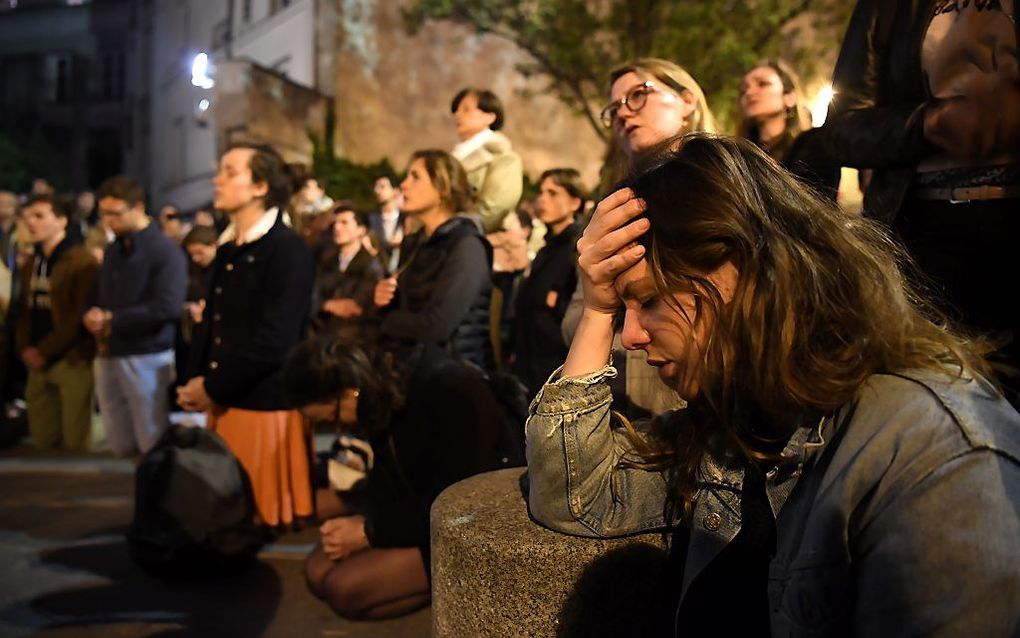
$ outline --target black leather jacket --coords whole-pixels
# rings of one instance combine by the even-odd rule
[[[820,136],[827,152],[846,166],[874,170],[874,176],[865,194],[864,207],[866,215],[892,223],[903,201],[919,161],[934,150],[923,135],[923,112],[930,98],[921,67],[921,47],[934,7],[934,0],[860,0],[852,16],[835,69],[833,85],[835,95]]]

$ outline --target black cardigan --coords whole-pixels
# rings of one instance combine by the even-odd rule
[[[202,322],[197,325],[188,367],[190,377],[204,375],[206,391],[215,403],[222,406],[264,411],[287,410],[279,378],[280,370],[289,351],[302,337],[308,319],[314,272],[312,257],[305,243],[295,232],[284,225],[280,215],[266,236],[242,246],[230,241],[218,248],[205,296],[206,304]]]

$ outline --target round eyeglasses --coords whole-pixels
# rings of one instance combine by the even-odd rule
[[[634,113],[639,112],[646,104],[648,95],[656,90],[653,82],[649,81],[645,81],[629,90],[624,97],[619,100],[610,103],[600,112],[600,120],[603,126],[607,128],[611,128],[618,115],[620,108],[626,106]]]

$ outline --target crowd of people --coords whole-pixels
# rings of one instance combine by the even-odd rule
[[[141,188],[128,177],[112,177],[76,205],[41,185],[25,199],[0,192],[0,244],[11,279],[4,358],[4,399],[24,398],[34,445],[82,450],[88,443],[94,393],[111,452],[132,457],[155,447],[174,407],[207,414],[207,427],[225,440],[250,479],[259,524],[276,531],[318,519],[322,540],[306,562],[310,590],[344,617],[386,619],[429,602],[429,506],[441,491],[460,479],[522,460],[520,442],[507,436],[508,390],[517,382],[532,402],[527,434],[531,511],[539,522],[572,534],[603,537],[660,529],[670,538],[674,627],[736,635],[811,632],[996,634],[1017,626],[1020,517],[1020,418],[1017,414],[1017,314],[998,291],[1011,266],[1020,191],[1020,99],[1014,15],[1002,5],[919,3],[935,17],[918,21],[918,3],[898,3],[892,12],[864,0],[856,8],[835,72],[836,97],[824,126],[813,130],[796,75],[782,60],[762,60],[742,76],[736,136],[721,134],[700,84],[676,62],[642,57],[612,71],[600,122],[611,132],[607,192],[593,194],[574,167],[549,167],[525,202],[522,158],[501,130],[508,116],[494,93],[469,86],[449,105],[458,142],[451,150],[415,149],[401,181],[381,174],[374,184],[379,209],[367,212],[327,195],[318,177],[288,166],[272,147],[243,142],[222,153],[211,206],[191,216],[170,205],[150,217]],[[844,213],[835,202],[840,166],[856,166],[867,174],[864,215]],[[342,433],[328,455],[312,454],[311,423],[330,423]],[[895,24],[928,25],[904,38],[895,36]],[[976,55],[995,64],[961,64]]]

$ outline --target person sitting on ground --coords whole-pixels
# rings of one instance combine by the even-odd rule
[[[677,592],[669,625],[684,636],[835,635],[886,636],[914,635],[1005,636],[1020,626],[1020,419],[994,384],[982,341],[952,330],[933,305],[906,283],[907,257],[880,224],[847,214],[809,190],[747,140],[693,135],[678,141],[601,203],[578,245],[585,309],[565,363],[541,392],[526,427],[531,511],[537,520],[561,532],[602,538],[660,529],[673,536],[669,590]],[[615,313],[624,307],[623,344],[644,351],[659,375],[690,403],[686,409],[665,414],[647,424],[629,424],[610,415],[607,381],[616,371],[608,365]]]
[[[417,151],[412,155],[406,177],[401,184],[405,214],[421,223],[421,229],[405,237],[401,250],[401,262],[396,275],[378,282],[373,299],[381,311],[380,338],[391,348],[426,343],[439,345],[485,369],[492,366],[492,350],[489,338],[489,312],[491,289],[491,248],[472,221],[456,213],[470,206],[471,192],[463,168],[448,152],[433,149]]]
[[[307,559],[306,574],[310,589],[339,615],[352,619],[380,619],[405,614],[427,605],[430,598],[429,510],[433,501],[447,486],[470,476],[501,467],[499,403],[479,369],[454,359],[435,346],[428,346],[412,364],[336,337],[321,337],[301,343],[290,356],[283,370],[283,385],[290,402],[311,420],[332,421],[368,440],[375,454],[363,491],[317,493],[317,512],[322,524],[322,540]]]
[[[368,232],[366,215],[353,209],[349,204],[337,204],[333,211],[335,219],[332,230],[333,247],[324,253],[318,269],[313,307],[318,331],[322,334],[342,335],[356,342],[362,339],[372,339],[370,318],[375,309],[373,301],[376,284],[383,278],[383,268],[378,258],[365,247],[365,239]]]

